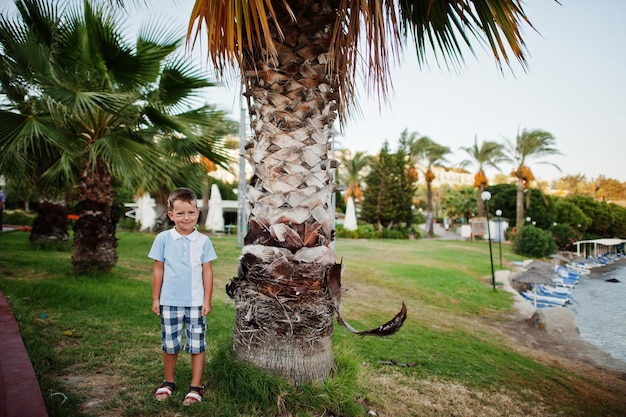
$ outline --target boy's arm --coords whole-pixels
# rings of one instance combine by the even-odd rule
[[[164,262],[159,261],[155,261],[153,269],[152,290],[152,311],[159,316],[160,312],[160,297],[164,274]]]
[[[201,312],[202,315],[206,315],[210,313],[212,309],[212,303],[213,279],[212,262],[205,262],[202,266],[202,272],[204,292],[204,299]]]

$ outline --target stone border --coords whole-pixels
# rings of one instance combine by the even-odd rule
[[[33,368],[20,335],[17,323],[4,295],[0,291],[0,416],[7,417],[47,417],[48,415],[40,388]]]

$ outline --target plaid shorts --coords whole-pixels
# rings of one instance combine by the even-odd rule
[[[182,342],[183,322],[185,330],[185,341],[184,350],[189,353],[194,354],[198,354],[204,352],[207,346],[205,338],[206,326],[206,317],[201,315],[201,307],[187,307],[161,306],[162,350],[169,354],[175,354],[180,351]]]

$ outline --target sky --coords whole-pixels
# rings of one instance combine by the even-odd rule
[[[377,153],[386,141],[395,150],[402,131],[416,132],[450,148],[449,165],[454,167],[469,156],[459,148],[473,146],[474,140],[513,141],[522,129],[541,129],[551,133],[562,155],[528,162],[538,180],[549,181],[567,175],[583,174],[590,180],[602,175],[626,183],[626,169],[623,161],[626,155],[626,32],[621,28],[626,14],[626,0],[560,0],[561,5],[551,0],[525,0],[524,8],[535,29],[524,27],[524,37],[528,50],[526,71],[516,62],[500,71],[494,60],[478,43],[474,42],[476,55],[465,54],[465,64],[460,70],[450,70],[430,59],[428,67],[419,68],[413,49],[407,46],[399,64],[392,71],[393,92],[389,103],[379,103],[375,97],[367,97],[363,88],[359,89],[359,105],[361,113],[349,119],[336,139],[338,147]],[[185,31],[193,5],[193,0],[152,0],[147,9],[129,10],[131,26],[150,19],[163,18]],[[223,80],[224,86],[208,89],[205,100],[240,118],[239,82],[231,77]],[[211,68],[202,57],[206,55],[200,44],[192,53],[208,74]],[[1,9],[10,6],[9,0],[0,0]],[[513,167],[504,165],[501,172],[509,173]],[[487,175],[495,175],[498,171],[488,170]],[[538,160],[551,164],[536,164]]]

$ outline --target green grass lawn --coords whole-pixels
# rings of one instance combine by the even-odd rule
[[[119,262],[111,273],[82,277],[72,274],[69,252],[31,251],[26,232],[13,232],[0,234],[0,289],[6,296],[18,321],[23,338],[40,383],[50,416],[226,416],[359,416],[376,409],[379,416],[484,415],[623,416],[624,399],[595,382],[553,366],[542,364],[513,350],[490,324],[508,319],[513,297],[504,291],[492,289],[488,245],[484,242],[422,240],[337,240],[335,248],[345,267],[341,282],[347,290],[343,298],[342,317],[361,331],[375,327],[390,319],[405,301],[409,316],[399,333],[386,338],[358,337],[337,324],[334,336],[334,348],[338,366],[335,374],[326,384],[291,387],[279,378],[265,375],[234,361],[230,354],[230,337],[234,319],[234,309],[223,288],[236,273],[239,254],[235,236],[211,236],[219,258],[214,263],[215,284],[213,310],[208,319],[208,359],[205,374],[207,390],[203,403],[186,409],[180,404],[190,377],[189,355],[180,355],[177,371],[178,389],[168,403],[157,403],[151,395],[162,378],[159,320],[151,311],[151,260],[146,257],[154,235],[135,232],[119,232]],[[503,245],[504,266],[520,258]],[[390,361],[414,366],[389,366]],[[409,407],[400,404],[415,396]]]

